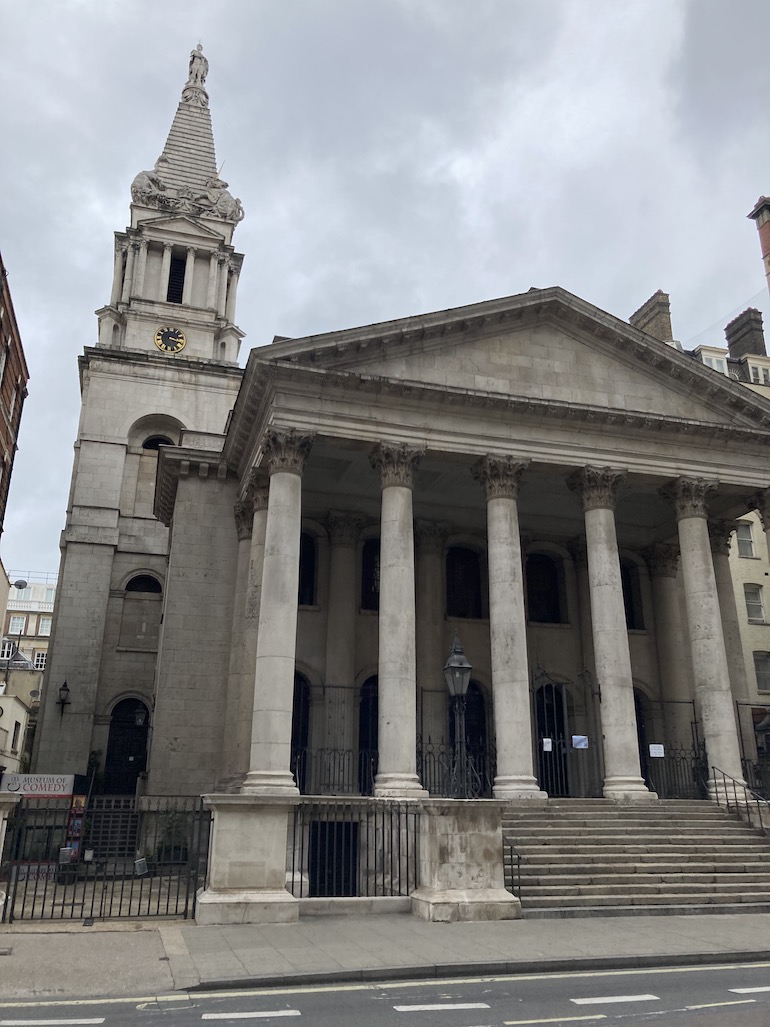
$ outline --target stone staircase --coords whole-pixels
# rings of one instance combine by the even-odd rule
[[[589,800],[551,800],[545,805],[513,803],[503,817],[506,887],[521,895],[523,917],[532,918],[709,913],[770,912],[770,838],[706,800],[663,800],[643,805],[621,806],[599,799]],[[517,853],[520,861],[520,889],[516,887]]]

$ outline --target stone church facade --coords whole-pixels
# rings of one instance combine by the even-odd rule
[[[244,210],[217,175],[202,53],[192,52],[189,76],[163,155],[132,184],[131,226],[117,237],[110,304],[99,310],[99,340],[80,359],[83,398],[36,760],[37,771],[98,772],[105,792],[185,795],[216,792],[278,800],[302,793],[414,798],[447,794],[447,770],[456,740],[442,668],[457,636],[473,669],[464,726],[475,795],[505,799],[592,796],[648,802],[658,793],[694,794],[708,764],[740,780],[743,772],[733,703],[746,678],[725,540],[769,485],[770,401],[672,346],[667,304],[657,294],[626,323],[560,288],[536,289],[506,298],[303,339],[282,339],[251,352],[244,371],[237,364],[236,290],[242,259],[231,242]],[[67,679],[71,701],[59,711],[56,690]]]

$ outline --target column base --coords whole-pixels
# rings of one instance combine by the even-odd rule
[[[239,790],[241,794],[248,795],[281,796],[296,796],[300,794],[292,774],[288,771],[250,771],[244,778]]]
[[[534,776],[526,776],[497,776],[494,781],[493,788],[493,794],[496,799],[507,799],[545,801],[548,797],[547,793],[541,790]]]
[[[641,777],[619,777],[605,777],[603,789],[604,798],[618,803],[635,802],[653,802],[658,800],[658,794],[648,789]]]
[[[378,773],[375,778],[374,785],[374,796],[377,797],[398,799],[403,798],[425,798],[429,796],[428,791],[423,788],[416,774],[384,773]]]
[[[411,910],[412,914],[428,921],[437,922],[491,921],[517,919],[521,917],[521,905],[519,899],[509,893],[504,889],[490,888],[466,890],[458,889],[440,890],[427,887],[420,887],[411,894]]]
[[[209,888],[197,893],[195,922],[200,925],[219,925],[257,923],[295,923],[299,916],[299,901],[284,890],[261,889],[237,890],[220,890]]]

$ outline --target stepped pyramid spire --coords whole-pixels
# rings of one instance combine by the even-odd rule
[[[163,151],[152,170],[139,172],[132,184],[131,191],[134,204],[172,213],[183,213],[235,223],[243,219],[244,213],[240,200],[232,196],[226,183],[218,176],[208,97],[205,85],[209,65],[200,45],[190,55],[188,77]]]

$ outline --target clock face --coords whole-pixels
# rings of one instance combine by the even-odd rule
[[[155,343],[159,350],[168,353],[177,353],[181,351],[186,344],[186,338],[183,332],[179,329],[169,326],[162,326],[156,332],[154,338]]]

